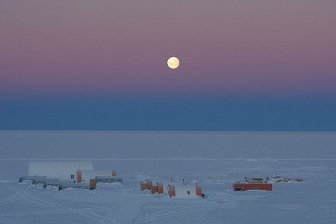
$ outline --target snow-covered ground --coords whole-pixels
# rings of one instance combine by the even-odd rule
[[[131,133],[108,133],[48,132],[0,132],[0,223],[160,223],[304,223],[336,223],[336,152],[331,150],[336,148],[336,133],[331,133],[246,133],[176,133],[172,134],[144,133],[137,134]],[[17,183],[18,177],[27,173],[29,159],[88,159],[91,155],[95,169],[116,169],[123,178],[124,184],[98,184],[96,190],[70,189],[59,191],[53,187],[32,186],[29,182]],[[165,182],[169,181],[171,177],[177,182],[193,182],[198,181],[207,197],[203,199],[173,199],[140,191],[139,181],[147,178]],[[275,183],[271,192],[258,191],[232,192],[232,183],[246,176],[263,177],[275,175],[304,178],[304,183]],[[271,154],[276,148],[286,151]],[[97,144],[97,152],[93,146]],[[183,147],[183,153],[178,153]],[[265,143],[268,147],[261,147]],[[122,152],[117,151],[118,146]],[[172,147],[171,153],[167,152]],[[260,146],[260,151],[256,150]]]

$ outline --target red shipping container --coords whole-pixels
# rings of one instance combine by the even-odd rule
[[[233,184],[234,191],[239,191],[256,190],[261,190],[272,191],[272,184],[266,183],[237,183]]]

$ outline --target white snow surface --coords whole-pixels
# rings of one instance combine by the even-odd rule
[[[91,223],[194,223],[282,223],[336,223],[336,133],[291,133],[263,132],[259,133],[235,132],[176,132],[172,133],[138,132],[27,132],[1,131],[0,136],[0,223],[8,224],[25,223]],[[76,189],[67,189],[59,192],[55,187],[32,186],[29,182],[17,183],[19,176],[28,174],[28,164],[31,159],[49,160],[54,159],[79,159],[92,160],[95,169],[111,170],[115,168],[125,183],[105,184],[98,184],[96,190]],[[180,199],[156,195],[140,191],[140,180],[145,179],[166,183],[172,178],[177,183],[185,182],[192,183],[198,182],[207,198]],[[233,192],[232,183],[247,176],[252,177],[263,177],[275,175],[304,178],[304,183],[274,183],[272,192],[258,191]]]

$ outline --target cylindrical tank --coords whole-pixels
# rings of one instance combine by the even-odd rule
[[[39,184],[44,184],[44,181],[48,178],[45,176],[34,176],[32,180],[32,184],[36,185]]]
[[[44,188],[46,188],[48,186],[57,186],[57,188],[60,184],[61,183],[59,179],[55,178],[49,178],[45,179],[45,180],[43,184]]]
[[[91,179],[95,179],[98,176],[107,176],[112,177],[113,175],[113,171],[111,170],[103,170],[99,171],[93,170],[77,170],[76,175],[76,177],[77,183],[81,183],[83,181],[87,181]]]
[[[95,177],[96,183],[118,183],[116,182],[122,183],[122,178],[114,176],[97,176]]]
[[[19,178],[19,182],[28,181],[26,180],[32,181],[34,178],[34,176],[22,176]]]
[[[19,178],[19,182],[28,181],[26,180],[32,181],[33,184],[38,184],[44,182],[42,181],[48,177],[44,176],[22,176]]]

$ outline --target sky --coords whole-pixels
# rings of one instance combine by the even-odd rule
[[[1,0],[0,8],[0,129],[7,129],[152,130],[267,130],[336,131],[336,2],[332,0],[254,0],[211,0],[207,1],[193,0],[145,0],[141,1],[75,0],[46,1],[42,0]],[[166,61],[171,56],[178,56],[182,65],[173,71],[167,67]]]

